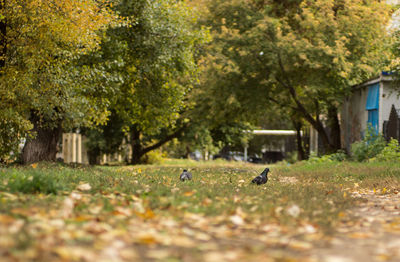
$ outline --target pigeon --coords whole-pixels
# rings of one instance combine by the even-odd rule
[[[260,175],[256,177],[250,182],[255,183],[258,185],[264,184],[267,183],[268,179],[267,175],[269,171],[269,168],[266,168]]]
[[[192,179],[192,174],[185,169],[184,169],[181,175],[180,174],[180,179],[181,181],[190,180]]]

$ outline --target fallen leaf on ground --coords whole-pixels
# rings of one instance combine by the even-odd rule
[[[193,191],[189,191],[187,192],[186,192],[182,195],[187,196],[188,196],[188,197],[193,195],[196,193]]]
[[[137,241],[138,243],[148,245],[153,245],[159,242],[154,234],[148,233],[143,233],[138,236]]]
[[[309,250],[313,247],[311,243],[306,242],[302,241],[290,241],[289,244],[290,247],[294,249],[303,251],[305,250]]]
[[[66,218],[68,218],[72,214],[74,207],[74,200],[72,198],[68,197],[64,199],[63,204],[61,211],[61,217]]]
[[[91,187],[89,183],[86,183],[78,185],[77,189],[83,191],[87,191],[91,189]]]
[[[229,219],[232,223],[238,226],[242,226],[244,223],[244,221],[242,217],[238,215],[232,215],[234,216],[230,216]]]
[[[286,209],[287,214],[295,218],[298,217],[301,211],[298,205],[294,204],[292,205]]]
[[[370,238],[371,236],[371,234],[370,233],[360,232],[355,232],[348,235],[350,236],[348,237],[356,239],[361,239]]]

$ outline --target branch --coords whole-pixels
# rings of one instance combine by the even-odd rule
[[[268,101],[269,100],[276,104],[282,108],[286,108],[288,107],[293,110],[296,110],[297,112],[297,107],[292,106],[288,104],[283,104],[285,103],[280,102],[277,100],[271,97],[268,97]]]
[[[172,134],[168,135],[156,143],[152,145],[142,149],[142,153],[145,154],[151,151],[160,147],[164,144],[173,139],[179,137],[184,130],[190,125],[186,124],[181,127],[173,132]]]

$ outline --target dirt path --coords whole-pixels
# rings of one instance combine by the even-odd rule
[[[342,262],[361,261],[365,262],[372,261],[400,261],[400,194],[390,194],[382,195],[372,191],[352,193],[354,197],[358,197],[364,200],[359,206],[349,211],[342,221],[335,235],[325,247],[314,249],[311,256],[313,260],[331,262]]]

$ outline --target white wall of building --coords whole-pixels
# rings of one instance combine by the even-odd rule
[[[383,131],[383,122],[389,120],[389,117],[392,105],[394,104],[396,109],[400,109],[400,102],[399,91],[395,89],[395,84],[392,82],[381,82],[380,94],[379,109],[380,107],[379,114],[379,132]]]

